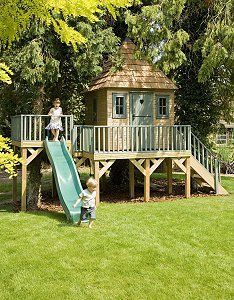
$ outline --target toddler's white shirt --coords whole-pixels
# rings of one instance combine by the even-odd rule
[[[95,201],[96,195],[96,191],[93,191],[92,193],[87,189],[86,189],[81,192],[83,193],[80,193],[79,198],[81,198],[82,203],[82,207],[87,208],[91,207],[95,207]]]

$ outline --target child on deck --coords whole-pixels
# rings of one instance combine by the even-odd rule
[[[96,210],[95,204],[96,192],[97,182],[95,179],[91,178],[90,178],[86,181],[87,189],[83,190],[79,197],[73,206],[75,208],[82,200],[82,203],[80,219],[77,225],[80,225],[82,220],[83,221],[87,219],[88,216],[90,218],[89,223],[89,228],[92,228],[93,223],[96,218],[95,210]]]
[[[50,109],[49,113],[47,114],[52,117],[51,118],[50,122],[45,129],[50,130],[51,130],[52,133],[54,137],[53,136],[53,141],[58,141],[59,131],[63,131],[62,123],[61,118],[62,113],[62,109],[60,106],[61,103],[58,97],[53,102],[54,107]]]

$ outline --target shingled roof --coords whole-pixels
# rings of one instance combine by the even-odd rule
[[[103,72],[91,82],[88,91],[91,91],[104,88],[123,88],[158,89],[167,89],[173,90],[177,89],[176,85],[160,70],[154,70],[151,64],[144,60],[138,60],[134,58],[135,45],[130,41],[125,41],[122,45],[120,49],[124,61],[122,69],[120,71],[114,72],[111,69],[111,64],[105,66]]]

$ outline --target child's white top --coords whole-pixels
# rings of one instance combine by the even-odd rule
[[[62,115],[62,108],[61,107],[55,108],[54,107],[50,109],[49,114],[50,114],[54,117],[58,117],[58,116]]]
[[[81,194],[80,193],[79,198],[81,198],[82,203],[82,207],[87,208],[91,207],[95,207],[95,201],[96,195],[96,191],[94,191],[91,193],[88,189],[84,189],[86,190],[83,190]]]

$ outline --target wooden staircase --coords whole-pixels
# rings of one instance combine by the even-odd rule
[[[208,184],[217,194],[225,195],[229,193],[222,187],[220,177],[220,165],[218,160],[214,154],[191,132],[191,150],[192,154],[191,156],[190,163],[192,171],[191,173],[194,178],[199,185],[201,185],[204,183]]]

